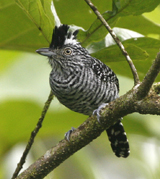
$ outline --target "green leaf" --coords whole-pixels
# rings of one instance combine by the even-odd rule
[[[120,8],[120,1],[118,0],[112,0],[112,14],[115,15],[118,11]]]
[[[145,50],[149,55],[149,59],[154,60],[157,53],[158,53],[160,45],[160,40],[155,39],[146,37],[142,37],[140,38],[131,39],[127,40],[123,43],[125,47],[125,44],[130,43],[139,47]]]
[[[123,56],[121,51],[117,45],[112,45],[114,46],[111,46],[107,48],[105,48],[91,55],[98,59],[99,59],[105,63],[108,62],[113,62],[126,61],[125,57]],[[135,45],[128,43],[127,45],[125,42],[125,48],[130,55],[130,56],[132,60],[146,60],[148,57],[149,56],[146,51],[142,49]]]
[[[16,0],[16,2],[20,7],[28,16],[31,20],[42,32],[47,41],[50,42],[50,41],[52,34],[52,30],[50,30],[54,28],[54,21],[53,14],[51,12],[51,0],[32,0],[28,1],[24,0]]]
[[[148,58],[152,60],[155,59],[155,56],[159,49],[160,44],[160,40],[158,40],[150,38],[144,37],[140,37],[142,38],[136,38],[127,40],[122,42],[127,51],[133,60],[144,60]],[[92,54],[95,57],[102,60],[103,61],[110,62],[114,62],[121,61],[125,60],[124,55],[123,57],[122,53],[117,45],[113,45],[113,46],[108,47],[101,50],[97,52]],[[104,60],[106,56],[106,58],[108,59]]]
[[[17,1],[16,0],[17,4],[10,0],[1,0],[0,22],[1,23],[0,34],[0,48],[6,49],[21,50],[33,52],[38,48],[45,46],[49,46],[48,45],[47,41],[50,42],[52,31],[54,25],[54,21],[53,14],[51,17],[50,2],[51,1],[44,1],[36,0],[29,1],[27,0]],[[42,28],[43,36],[42,34],[38,29],[38,28]],[[16,5],[18,4],[19,6]]]

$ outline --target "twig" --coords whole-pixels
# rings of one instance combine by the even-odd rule
[[[160,51],[157,55],[157,56],[155,60],[152,64],[152,65],[148,71],[142,82],[139,86],[138,88],[137,95],[138,99],[143,99],[148,93],[152,85],[160,70]]]
[[[15,179],[19,173],[22,168],[24,163],[25,163],[26,158],[29,152],[31,147],[38,132],[42,125],[42,123],[46,114],[47,111],[50,105],[53,98],[53,94],[54,93],[50,92],[49,96],[46,102],[42,111],[41,116],[39,119],[37,124],[35,128],[32,132],[30,138],[26,147],[20,160],[18,164],[17,165],[15,172],[14,171],[12,178],[10,179]]]
[[[103,17],[94,5],[90,0],[85,0],[88,5],[90,6],[93,11],[97,16],[99,19],[107,29],[112,37],[115,41],[119,47],[126,59],[130,66],[134,79],[134,85],[136,85],[140,83],[139,77],[136,69],[129,55],[125,49],[123,45],[120,41],[119,39],[114,32],[110,27]]]

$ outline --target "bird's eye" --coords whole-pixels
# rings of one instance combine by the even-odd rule
[[[72,54],[72,50],[69,48],[65,48],[64,50],[64,54],[67,55],[71,55]]]

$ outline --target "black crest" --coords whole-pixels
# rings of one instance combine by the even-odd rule
[[[64,45],[66,40],[69,39],[76,39],[76,36],[78,32],[78,30],[74,31],[73,33],[69,32],[69,28],[71,28],[67,25],[63,24],[63,25],[58,26],[60,27],[55,26],[55,29],[53,31],[52,40],[50,46],[50,48],[60,48]]]

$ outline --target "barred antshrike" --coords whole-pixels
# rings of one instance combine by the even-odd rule
[[[53,32],[52,40],[49,48],[42,48],[36,51],[41,55],[48,56],[50,64],[52,68],[50,75],[50,85],[52,90],[54,94],[63,105],[74,111],[87,115],[97,114],[99,121],[99,112],[102,107],[108,103],[118,98],[119,88],[119,83],[117,78],[114,72],[107,66],[99,60],[91,56],[85,48],[83,48],[76,38],[78,30],[71,32],[68,25],[61,25],[58,27],[56,26]],[[110,140],[112,149],[117,157],[127,157],[129,154],[129,146],[127,138],[120,119],[119,121],[108,129],[106,131]],[[69,141],[70,130],[66,135]]]

